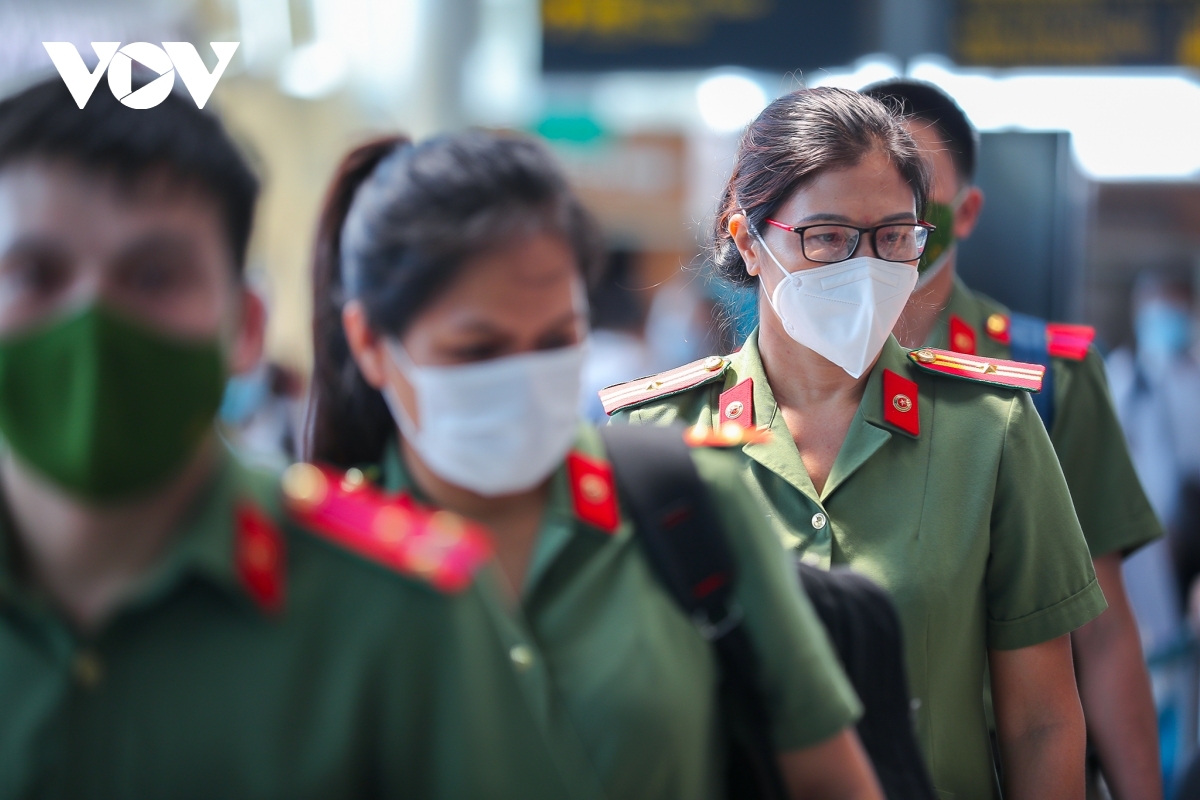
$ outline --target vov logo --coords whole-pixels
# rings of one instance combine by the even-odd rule
[[[75,46],[68,42],[42,42],[79,108],[83,110],[107,67],[109,87],[115,97],[125,106],[136,109],[149,109],[163,102],[172,90],[177,72],[199,108],[203,108],[238,47],[239,42],[210,42],[211,47],[219,60],[210,74],[194,46],[185,42],[163,42],[161,47],[145,42],[133,42],[122,47],[120,42],[91,42],[99,61],[94,71],[89,71]],[[134,92],[132,88],[132,61],[136,61],[160,75]]]

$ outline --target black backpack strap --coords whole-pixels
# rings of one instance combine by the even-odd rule
[[[1040,392],[1032,394],[1031,399],[1048,432],[1052,427],[1055,413],[1054,400],[1054,383],[1046,321],[1032,316],[1013,312],[1010,316],[1010,349],[1014,360],[1029,363],[1040,364],[1046,367]]]
[[[786,798],[771,739],[765,700],[758,684],[758,659],[742,621],[742,613],[733,596],[735,562],[708,493],[694,465],[681,428],[617,424],[600,429],[621,496],[626,500],[648,560],[667,590],[713,647],[721,669],[721,700],[732,743],[729,776],[731,797]]]

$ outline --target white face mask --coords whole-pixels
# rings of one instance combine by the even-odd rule
[[[415,392],[419,425],[411,420],[389,386],[383,393],[404,437],[433,473],[450,483],[487,497],[501,496],[531,489],[547,478],[564,459],[576,438],[585,348],[582,344],[550,351],[521,354],[478,363],[450,366],[422,366],[414,364],[398,341],[387,340],[388,352]]]
[[[917,269],[913,266],[870,257],[859,257],[820,267],[789,273],[778,260],[759,234],[752,233],[784,276],[769,297],[770,304],[790,337],[841,367],[854,378],[860,377],[877,357],[896,323],[917,281]]]

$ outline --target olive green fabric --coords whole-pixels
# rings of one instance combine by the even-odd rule
[[[652,574],[627,516],[611,535],[575,517],[566,468],[553,475],[548,501],[518,604],[495,601],[491,608],[505,623],[505,646],[523,649],[541,669],[524,674],[539,693],[555,698],[542,712],[566,720],[577,733],[610,798],[699,800],[722,796],[723,765],[716,706],[716,665],[712,649]],[[787,751],[814,745],[855,723],[860,706],[782,548],[741,482],[739,459],[728,452],[694,449],[693,459],[719,510],[740,572],[734,592],[759,655],[777,749]],[[383,462],[384,487],[393,491],[412,487],[394,445]],[[581,428],[576,450],[603,459],[603,446],[595,430]]]
[[[93,501],[115,501],[153,488],[174,476],[210,429],[224,389],[224,368],[217,340],[194,342],[171,338],[96,304],[48,325],[0,339],[0,433],[18,457],[65,490]]]
[[[495,593],[486,574],[464,593],[447,595],[355,556],[285,521],[277,509],[275,482],[228,462],[174,539],[168,556],[96,636],[79,635],[23,581],[9,524],[0,533],[0,799],[53,798],[331,799],[336,798],[590,798],[600,796],[582,761],[569,761],[568,735],[542,727],[529,709],[542,698],[527,696],[491,619],[487,597]],[[283,532],[287,555],[285,607],[277,615],[261,610],[239,580],[234,563],[234,506],[248,499],[275,519]]]
[[[754,422],[771,430],[771,440],[743,446],[743,469],[753,497],[772,520],[777,532],[805,561],[816,565],[847,564],[889,590],[901,616],[917,734],[937,786],[945,798],[989,798],[998,797],[982,700],[986,650],[1023,648],[1070,632],[1106,608],[1053,450],[1027,393],[927,373],[916,368],[892,337],[868,377],[864,397],[821,494],[816,492],[776,404],[759,355],[756,330],[732,362],[722,379],[661,401],[633,408],[619,414],[633,423],[663,424],[679,421],[711,428],[718,412],[719,394],[747,378],[753,378]],[[884,421],[882,390],[884,368],[917,383],[920,434],[915,437]]]
[[[1103,359],[1093,346],[1083,360],[1052,358],[1055,415],[1050,436],[1071,493],[1075,508],[1093,558],[1115,553],[1126,555],[1162,535],[1162,530],[1136,474],[1108,389]],[[987,335],[984,324],[992,313],[1010,314],[1007,308],[984,295],[972,291],[956,278],[954,289],[926,344],[932,347],[948,349],[950,316],[956,315],[975,330],[978,355],[1011,359],[1011,349]]]

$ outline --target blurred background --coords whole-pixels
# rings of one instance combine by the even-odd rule
[[[595,332],[587,378],[591,390],[734,348],[753,324],[753,298],[708,279],[701,248],[741,130],[771,99],[800,86],[834,85],[855,88],[895,75],[933,81],[954,96],[983,134],[979,177],[988,201],[979,230],[960,247],[959,268],[967,281],[1017,310],[1053,319],[1094,324],[1102,350],[1113,355],[1116,399],[1149,490],[1175,541],[1200,538],[1200,375],[1195,366],[1195,288],[1200,269],[1200,0],[436,0],[0,0],[0,94],[54,73],[42,41],[69,41],[93,67],[92,41],[192,41],[210,68],[216,63],[209,41],[241,43],[210,102],[250,154],[266,185],[250,256],[254,280],[270,307],[269,357],[255,374],[232,382],[222,413],[247,447],[265,461],[286,461],[294,452],[309,363],[309,257],[315,213],[337,159],[351,146],[379,132],[402,130],[419,137],[467,126],[521,130],[540,136],[554,149],[579,192],[605,226],[611,270],[591,300]],[[1196,670],[1186,616],[1194,570],[1164,546],[1134,556],[1128,574],[1159,696],[1165,773],[1174,774],[1196,746]]]

